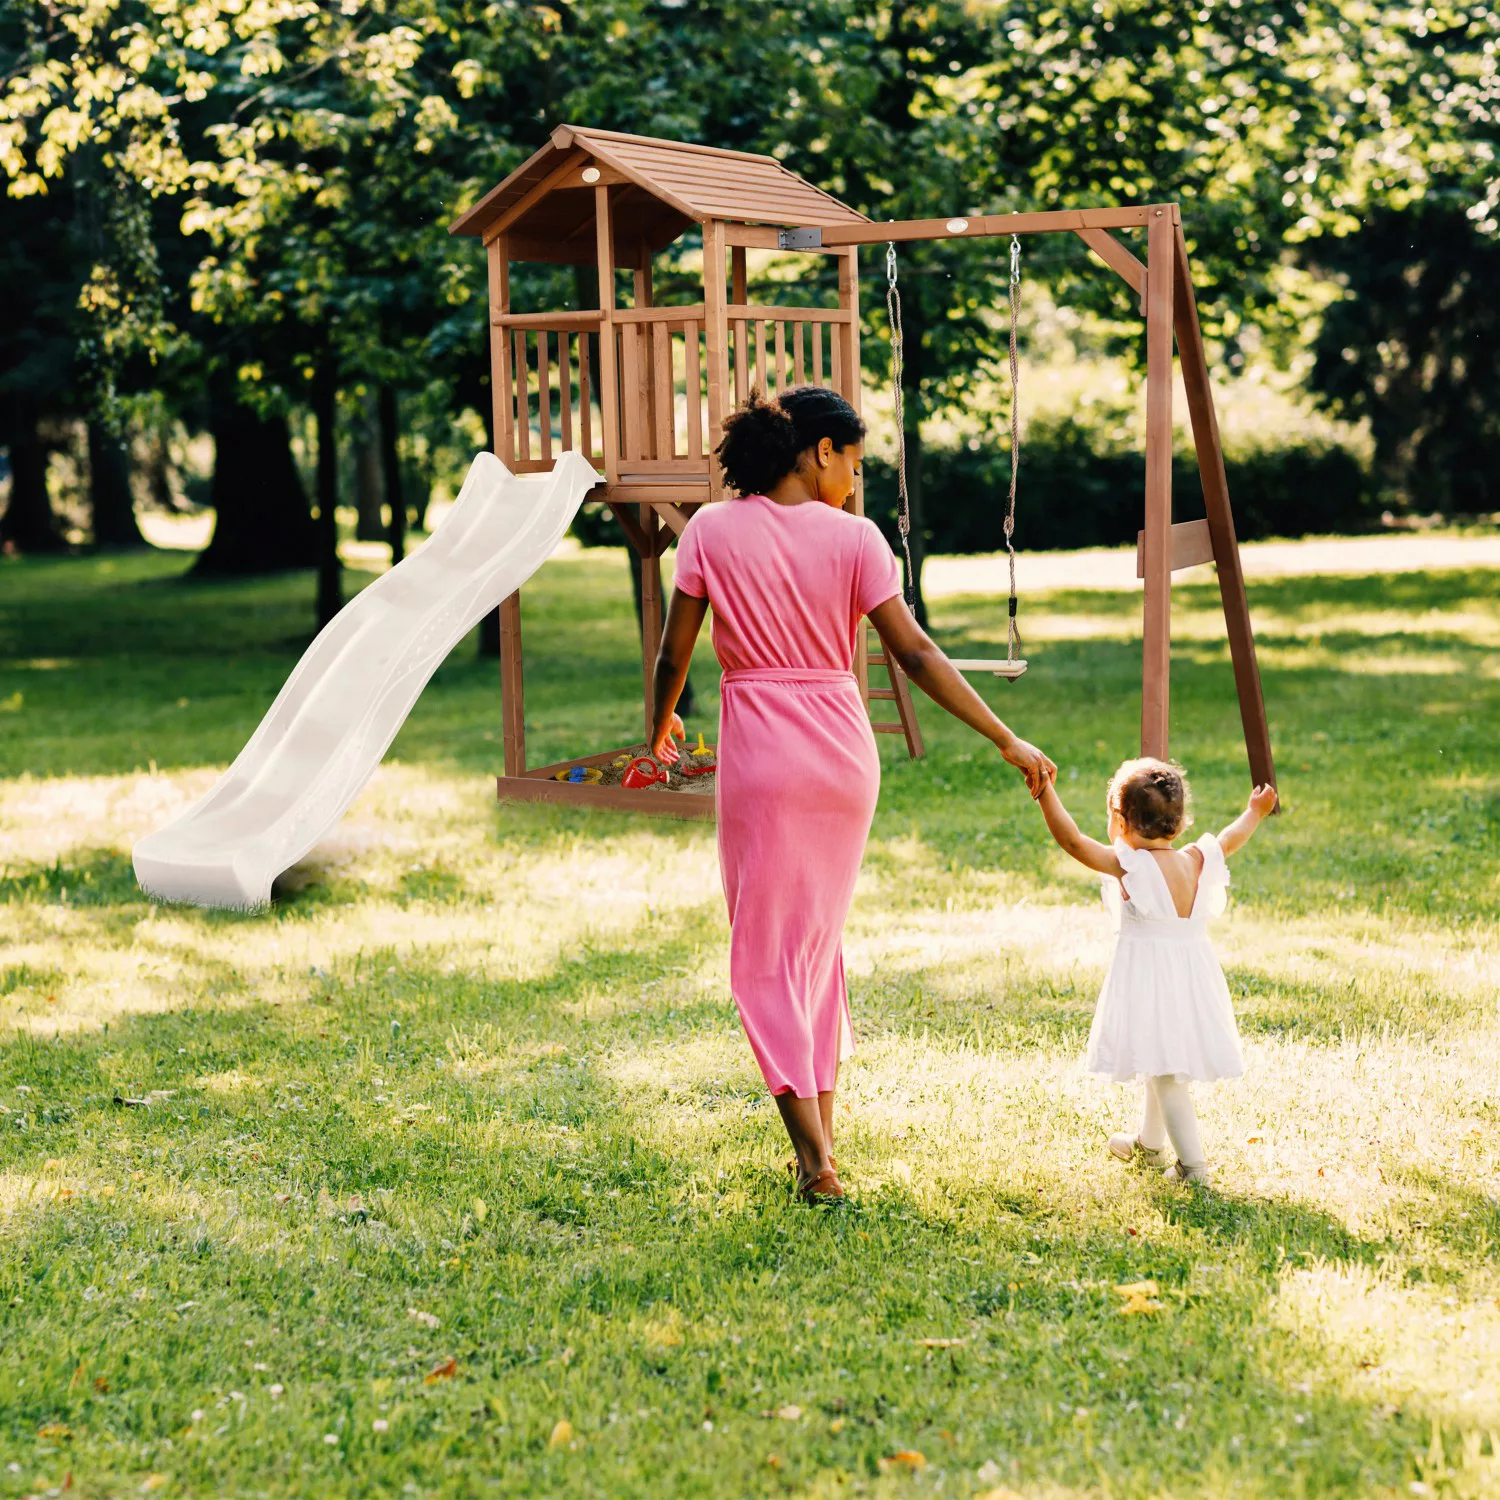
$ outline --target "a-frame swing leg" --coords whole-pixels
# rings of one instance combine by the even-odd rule
[[[1205,510],[1221,596],[1251,774],[1253,783],[1275,785],[1275,771],[1252,629],[1229,496],[1221,442],[1208,375],[1207,365],[1182,229],[1177,224],[1173,237],[1176,276],[1174,306],[1178,350],[1205,502]]]
[[[1145,456],[1144,581],[1141,754],[1165,758],[1169,752],[1171,575],[1172,569],[1172,410],[1173,276],[1175,261],[1173,209],[1168,205],[1153,207],[1148,225],[1148,256],[1146,272],[1147,411]]]

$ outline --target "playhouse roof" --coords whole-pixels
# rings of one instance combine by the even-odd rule
[[[692,224],[712,219],[785,227],[867,222],[866,217],[789,171],[770,156],[565,125],[553,131],[550,142],[450,226],[450,234],[485,235],[500,221],[516,243],[517,257],[581,262],[594,257],[592,188],[583,184],[578,172],[591,162],[606,169],[623,190],[611,196],[616,244],[644,243],[652,252],[665,247]]]

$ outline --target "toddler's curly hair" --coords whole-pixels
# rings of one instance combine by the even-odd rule
[[[1107,796],[1107,809],[1111,814],[1118,813],[1129,830],[1142,839],[1175,839],[1191,824],[1190,802],[1191,792],[1185,774],[1179,765],[1150,756],[1125,761],[1110,780]]]

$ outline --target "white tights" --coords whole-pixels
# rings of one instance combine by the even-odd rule
[[[1192,1168],[1202,1166],[1205,1160],[1189,1086],[1170,1074],[1147,1079],[1144,1112],[1138,1138],[1140,1145],[1150,1150],[1161,1150],[1169,1139],[1183,1167]]]

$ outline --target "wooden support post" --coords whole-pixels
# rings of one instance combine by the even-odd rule
[[[1175,314],[1178,349],[1204,496],[1206,516],[1218,577],[1252,783],[1275,785],[1275,768],[1219,433],[1184,238],[1179,224],[1175,231]]]
[[[638,458],[662,458],[668,456],[657,451],[655,440],[657,397],[653,375],[652,344],[654,329],[649,325],[640,325],[632,330],[630,336],[635,349],[637,367],[634,380],[623,387],[626,403],[638,402],[637,445],[631,456]],[[638,259],[633,271],[633,304],[638,309],[654,306],[653,278],[649,248],[643,242],[638,251]],[[637,384],[633,394],[630,384]]]
[[[491,241],[487,248],[489,279],[492,420],[497,457],[510,468],[515,462],[514,410],[509,330],[494,321],[510,312],[509,258],[506,238],[502,235]]]
[[[725,228],[722,220],[708,220],[703,227],[703,261],[705,320],[705,356],[707,364],[707,403],[710,500],[723,499],[722,471],[713,453],[723,436],[723,425],[726,415],[726,391],[729,376],[728,357],[727,288],[725,282]]]
[[[1173,357],[1173,281],[1175,225],[1170,207],[1153,207],[1148,224],[1147,301],[1147,384],[1142,707],[1141,754],[1165,758],[1169,752],[1170,661],[1172,417]]]
[[[734,325],[734,405],[737,406],[750,396],[750,341],[753,335],[753,325],[741,318]],[[742,307],[748,302],[746,252],[743,246],[733,246],[730,251],[731,277],[731,300],[734,305]]]
[[[606,479],[610,484],[619,483],[620,466],[621,413],[619,400],[617,354],[614,317],[615,303],[613,240],[608,185],[600,183],[595,189],[596,248],[601,320],[599,331],[598,370],[601,412],[601,442]]]
[[[507,597],[499,606],[500,622],[500,662],[502,691],[504,774],[508,776],[524,775],[526,767],[520,603],[520,595],[518,591]]]
[[[662,633],[662,585],[660,561],[656,546],[657,533],[662,523],[649,505],[641,505],[640,522],[648,542],[647,552],[637,560],[641,571],[642,647],[644,691],[645,735],[648,745],[654,725],[654,670]]]
[[[838,254],[838,293],[840,310],[848,315],[848,321],[832,326],[832,340],[837,358],[835,364],[835,384],[858,414],[862,409],[862,386],[860,362],[859,321],[858,249],[851,247]],[[868,651],[860,649],[855,652],[854,668],[861,695],[867,705],[869,700]],[[857,479],[849,508],[853,514],[863,516],[865,512],[862,480]],[[865,633],[862,627],[859,638],[863,649]]]

